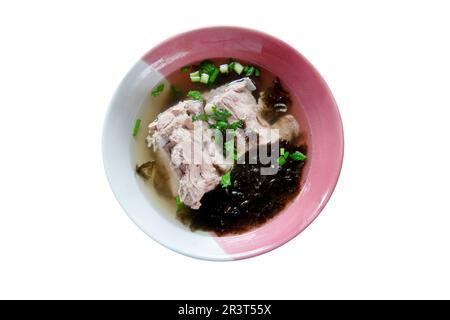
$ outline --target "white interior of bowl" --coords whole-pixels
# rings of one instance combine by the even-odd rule
[[[134,122],[151,90],[154,86],[164,79],[164,76],[143,61],[139,61],[129,72],[120,85],[113,98],[105,120],[103,132],[103,159],[106,173],[112,189],[121,206],[132,220],[149,236],[170,249],[186,255],[198,258],[212,260],[231,260],[230,256],[222,250],[210,234],[203,232],[192,232],[173,218],[159,213],[156,206],[143,194],[138,178],[135,173],[136,161],[130,151],[130,146]],[[145,130],[146,123],[142,123],[141,130]]]

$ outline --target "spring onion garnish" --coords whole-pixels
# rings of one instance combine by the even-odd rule
[[[213,73],[216,68],[216,67],[212,61],[209,60],[205,60],[201,62],[199,68],[200,73],[205,73],[209,75],[210,75]]]
[[[234,139],[227,140],[224,144],[225,155],[227,158],[232,156],[233,155],[234,157]]]
[[[201,78],[200,76],[200,72],[198,71],[194,71],[196,72],[190,73],[190,78],[192,82],[200,82]]]
[[[250,77],[253,75],[257,76],[258,78],[260,75],[260,70],[257,68],[253,66],[247,65],[249,66],[245,66],[242,71],[245,75],[245,76]]]
[[[280,157],[278,159],[278,164],[281,166],[283,166],[286,162],[288,158],[290,153],[283,148],[280,148]]]
[[[190,97],[194,99],[194,100],[201,101],[203,100],[203,98],[200,92],[195,90],[192,90],[188,92],[187,97]]]
[[[244,68],[244,66],[238,62],[234,62],[233,69],[239,76],[242,72]]]
[[[303,161],[308,157],[302,153],[298,151],[296,151],[290,155],[290,158],[296,161]]]
[[[229,171],[222,176],[220,180],[220,183],[223,188],[225,188],[231,185],[231,171]]]
[[[162,91],[163,93],[164,88],[164,84],[160,84],[156,86],[152,89],[151,95],[154,97],[158,96]]]
[[[215,123],[209,124],[209,128],[216,129],[222,131],[229,129],[236,130],[244,126],[244,121],[240,119],[231,123],[228,122],[228,120],[232,115],[232,113],[226,109],[222,108],[218,109],[216,106],[212,106],[212,114],[210,115],[205,114],[193,115],[192,118],[193,121],[197,121],[199,120],[207,122],[211,119]],[[195,97],[196,93],[201,94],[197,91],[190,91],[187,96]]]
[[[238,128],[242,128],[244,124],[244,121],[242,120],[238,120],[236,121],[231,123],[229,126],[230,129],[237,130]]]
[[[184,209],[185,205],[182,201],[179,195],[178,195],[175,200],[176,200],[176,203],[177,211]]]
[[[243,70],[244,75],[249,77],[252,76],[255,70],[255,67],[253,66],[245,66]]]
[[[252,76],[255,70],[256,69],[252,66],[248,66],[246,72],[245,70],[245,75],[249,77]]]
[[[211,84],[213,84],[215,81],[220,72],[218,68],[215,68],[211,75],[210,75],[208,83]]]
[[[192,117],[192,121],[203,121],[207,122],[209,118],[207,114],[201,114],[197,115],[193,115]]]
[[[225,121],[219,121],[215,123],[210,125],[210,128],[215,129],[222,131],[225,131],[228,127],[228,123]]]
[[[212,106],[212,113],[216,121],[227,121],[227,119],[231,116],[232,116],[231,112],[228,110],[223,108],[219,109],[215,106]]]
[[[140,120],[139,118],[135,120],[135,124],[133,130],[133,137],[136,137],[139,131],[141,123],[141,118]]]
[[[192,82],[199,82],[210,85],[215,82],[219,74],[227,74],[231,71],[233,71],[240,75],[243,73],[245,76],[250,77],[254,75],[258,77],[260,76],[260,70],[254,66],[249,65],[245,66],[238,62],[230,59],[230,62],[227,64],[221,64],[218,68],[211,60],[205,60],[201,62],[197,71],[190,73],[190,78]],[[180,69],[184,72],[188,72],[191,67],[187,66]]]
[[[215,81],[220,72],[219,68],[214,65],[214,63],[209,60],[205,60],[200,64],[199,69],[200,74],[202,74],[203,80],[202,83],[213,84]],[[209,75],[208,76],[208,78],[205,77],[207,76],[203,76],[203,74]],[[207,79],[207,82],[203,82],[206,80]]]
[[[205,84],[209,84],[208,83],[210,76],[207,74],[206,73],[202,73],[200,77],[200,82]]]
[[[226,159],[231,158],[234,160],[238,160],[237,152],[237,148],[235,147],[235,143],[234,138],[229,140],[224,143],[224,151]]]
[[[229,69],[228,68],[228,64],[222,64],[221,66],[220,64],[219,70],[220,68],[220,73],[225,74],[227,74]]]

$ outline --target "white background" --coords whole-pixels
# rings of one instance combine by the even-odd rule
[[[450,298],[450,143],[450,9],[447,1],[220,1],[129,1],[2,1],[0,5],[0,298],[274,298]],[[277,250],[249,260],[227,263],[200,261],[174,253],[151,240],[131,222],[116,202],[106,180],[101,159],[101,132],[104,115],[113,92],[129,68],[150,48],[171,35],[197,27],[221,24],[247,26],[265,31],[286,41],[303,53],[321,72],[334,94],[341,111],[345,132],[345,159],[340,181],[329,203],[316,221],[301,235]]]

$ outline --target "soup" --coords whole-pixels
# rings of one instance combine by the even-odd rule
[[[164,81],[149,89],[149,94],[136,121],[133,133],[132,151],[135,155],[137,176],[146,194],[159,211],[175,216],[192,230],[212,231],[219,235],[242,233],[263,224],[280,212],[299,193],[303,168],[307,160],[307,142],[306,127],[299,112],[299,104],[295,97],[277,76],[264,69],[241,60],[210,59],[187,66],[169,75]]]

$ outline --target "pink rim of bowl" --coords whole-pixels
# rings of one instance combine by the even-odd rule
[[[279,247],[299,234],[317,217],[328,201],[338,180],[343,160],[344,141],[342,124],[337,105],[325,81],[311,63],[292,47],[277,38],[258,31],[237,27],[209,27],[178,34],[150,50],[127,75],[120,85],[113,99],[105,120],[103,135],[103,157],[107,176],[116,198],[133,221],[152,238],[173,250],[192,257],[210,260],[236,260],[256,256]],[[300,192],[292,202],[279,214],[260,227],[243,234],[219,237],[212,234],[207,235],[166,226],[159,216],[149,209],[143,208],[143,203],[136,200],[137,196],[131,194],[132,185],[124,186],[119,184],[133,176],[135,180],[131,159],[125,159],[119,163],[117,159],[128,146],[114,147],[115,141],[124,139],[118,135],[123,131],[129,133],[139,106],[154,85],[171,73],[190,63],[204,59],[219,57],[241,59],[263,67],[280,76],[282,81],[298,99],[302,110],[293,110],[294,115],[301,114],[307,125],[309,143],[308,148],[308,161],[304,173]]]

